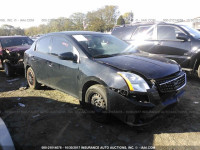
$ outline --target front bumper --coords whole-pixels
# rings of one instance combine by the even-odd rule
[[[156,89],[152,89],[148,91],[147,96],[148,101],[146,101],[142,102],[131,96],[123,96],[114,91],[109,89],[108,96],[109,100],[108,107],[109,112],[124,122],[132,126],[139,126],[147,124],[154,120],[154,119],[161,111],[167,107],[177,103],[181,97],[184,93],[183,89],[177,92],[169,94],[169,96],[167,97],[161,98],[159,94]]]

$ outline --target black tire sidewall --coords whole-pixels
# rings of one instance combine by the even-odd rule
[[[90,99],[93,94],[97,93],[101,95],[106,102],[106,110],[107,108],[107,97],[105,88],[101,85],[94,85],[89,88],[88,89],[86,92],[85,96],[85,100],[89,103],[91,103],[91,100]]]
[[[92,117],[95,121],[100,122],[108,122],[109,115],[108,112],[108,106],[107,95],[106,90],[104,86],[99,84],[95,84],[97,85],[94,85],[88,88],[87,92],[86,90],[85,98],[86,102],[90,104],[90,105],[89,109],[95,113],[92,113]],[[102,111],[104,112],[101,114],[97,114],[93,108],[91,103],[91,99],[92,95],[96,94],[96,93],[101,95],[106,103],[106,109]]]
[[[3,69],[4,68],[3,64],[4,66],[2,58],[0,58],[1,65],[0,69]]]
[[[6,63],[3,63],[3,67],[6,75],[7,76],[9,77],[13,75],[13,72],[11,67],[8,63],[4,62]]]

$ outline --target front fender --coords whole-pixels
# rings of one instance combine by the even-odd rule
[[[103,77],[101,74],[101,77],[97,76],[89,76],[83,79],[80,79],[79,90],[79,98],[80,100],[84,100],[84,94],[90,86],[94,85],[95,84],[100,84],[104,86],[107,90],[107,94],[108,92],[108,90],[112,89],[114,91],[119,91],[119,92],[123,91],[127,91],[126,94],[128,91],[129,90],[127,85],[123,78],[115,72],[111,73],[107,74],[109,75],[104,74]]]

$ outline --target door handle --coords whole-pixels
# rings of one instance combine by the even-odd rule
[[[49,61],[47,63],[49,67],[52,67],[53,65],[53,63]]]
[[[32,56],[31,59],[33,61],[35,61],[36,60],[34,56]]]
[[[157,45],[160,46],[161,44],[161,42],[158,42]]]
[[[51,63],[49,63],[49,67],[52,67],[54,65]]]
[[[156,41],[155,43],[154,41],[154,45],[158,45],[157,46],[161,45],[161,42],[160,41]]]

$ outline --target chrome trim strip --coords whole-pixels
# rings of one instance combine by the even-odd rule
[[[184,85],[177,89],[176,91],[180,90],[181,89],[185,86],[187,81],[186,74],[184,72],[185,77],[185,81]]]
[[[159,84],[160,86],[164,84],[166,84],[173,81],[178,79],[182,77],[183,76],[187,77],[186,76],[185,72],[184,74],[180,76],[169,81],[164,82],[164,83]]]

